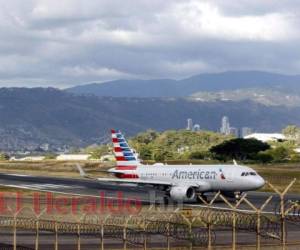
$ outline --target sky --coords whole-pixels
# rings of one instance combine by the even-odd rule
[[[196,74],[227,71],[228,70],[258,70],[288,74],[300,74],[300,0],[145,0],[0,0],[0,87],[24,86],[28,87],[43,86],[51,86],[61,88],[92,82],[102,82],[117,79],[142,79],[165,78],[180,79]]]

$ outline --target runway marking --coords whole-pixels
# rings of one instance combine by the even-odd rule
[[[99,198],[99,195],[89,195],[87,194],[71,193],[59,191],[56,191],[44,189],[36,189],[24,186],[9,184],[0,184],[0,186],[9,187],[17,188],[22,189],[30,190],[34,191],[47,192],[58,194],[69,195],[83,197],[88,197]],[[115,199],[118,197],[114,196],[105,196],[105,199]],[[149,203],[149,200],[145,200],[141,199],[138,201],[142,202]],[[129,199],[125,197],[124,196],[123,200],[126,201]],[[130,200],[132,199],[130,198],[129,198]]]
[[[11,176],[24,177],[32,177],[30,175],[20,174],[5,174]]]
[[[29,189],[36,189],[41,190],[46,188],[53,189],[58,189],[62,188],[66,189],[83,188],[83,186],[74,185],[74,186],[65,185],[51,184],[29,184],[17,185],[9,184],[5,186],[12,187],[22,188]]]

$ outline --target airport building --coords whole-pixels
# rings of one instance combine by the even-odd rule
[[[89,154],[62,154],[57,156],[56,160],[71,161],[76,161],[87,160],[89,159],[91,155]]]
[[[245,136],[245,139],[253,138],[259,140],[263,142],[275,141],[279,141],[286,140],[286,138],[283,134],[279,133],[255,133]]]

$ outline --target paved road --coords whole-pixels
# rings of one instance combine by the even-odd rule
[[[121,192],[124,198],[134,198],[146,203],[153,202],[162,202],[164,196],[164,192],[155,190],[151,187],[143,186],[145,187],[139,187],[134,185],[109,183],[88,179],[82,179],[68,178],[54,177],[36,176],[17,174],[0,174],[0,186],[13,187],[40,191],[44,191],[75,195],[92,196],[98,197],[104,194],[106,198],[115,198]],[[272,195],[273,197],[266,210],[271,212],[277,207],[280,201],[278,195],[270,193],[260,192],[248,192],[247,198],[256,206],[258,207],[263,204],[268,197]],[[300,194],[291,194],[286,196],[286,199],[295,201],[300,199]],[[219,200],[215,202],[215,206],[228,207],[223,201]],[[250,209],[248,206],[244,205],[240,207],[246,209]],[[190,206],[198,206],[198,204],[190,204]],[[207,197],[212,197],[212,194]]]

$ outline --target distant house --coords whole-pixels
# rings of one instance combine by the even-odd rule
[[[283,134],[279,133],[255,133],[248,135],[243,138],[248,139],[253,138],[259,140],[263,142],[275,141],[279,141],[286,140],[286,138]]]
[[[45,159],[45,156],[28,156],[21,158],[17,158],[13,157],[9,160],[11,161],[41,161]]]
[[[89,154],[61,154],[56,157],[56,160],[67,161],[80,161],[89,160],[89,159],[91,155]]]

